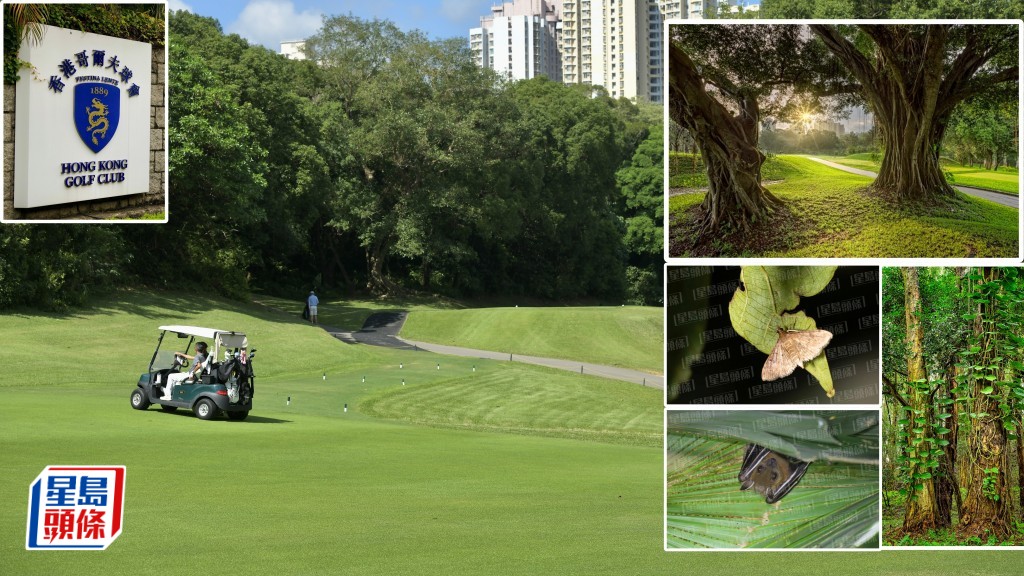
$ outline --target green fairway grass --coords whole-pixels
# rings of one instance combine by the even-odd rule
[[[942,169],[952,174],[953,178],[952,184],[962,186],[974,187],[1017,195],[1019,191],[1020,176],[1017,168],[1002,166],[995,170],[987,170],[980,166],[962,166],[953,161],[943,160]],[[862,153],[845,156],[819,156],[820,158],[855,168],[878,172],[882,157],[878,154],[874,159],[870,153]]]
[[[655,373],[662,372],[662,328],[663,312],[662,308],[629,306],[625,307],[533,307],[444,310],[417,310],[410,312],[400,336],[413,340],[478,349],[571,360],[623,367]]]
[[[777,171],[784,181],[768,185],[770,191],[785,202],[792,215],[784,222],[773,222],[769,229],[712,240],[711,245],[717,254],[727,256],[807,257],[1015,257],[1018,252],[1018,214],[1016,210],[981,199],[959,194],[954,204],[911,212],[896,209],[883,199],[865,192],[872,179],[833,169],[802,157],[781,156],[776,159],[786,169]],[[688,194],[670,198],[670,256],[687,256],[688,240],[679,235],[691,213],[689,209],[703,201],[703,194]],[[751,248],[752,237],[760,243]]]
[[[989,553],[702,554],[698,557],[663,552],[664,456],[660,441],[664,411],[659,390],[523,365],[379,349],[341,343],[289,314],[259,306],[169,293],[121,292],[62,316],[20,310],[0,317],[0,575],[46,575],[519,574],[674,574],[693,569],[695,560],[708,573],[729,574],[754,570],[814,572],[826,560],[831,574],[964,574],[983,564],[985,574],[1016,574],[1019,568],[1014,555]],[[252,415],[244,422],[198,420],[190,412],[132,411],[127,398],[156,343],[156,324],[199,324],[245,331],[256,348],[256,393]],[[122,464],[127,467],[124,530],[106,552],[25,551],[27,489],[46,465]]]

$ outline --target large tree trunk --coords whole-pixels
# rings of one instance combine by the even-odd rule
[[[367,249],[368,279],[367,288],[371,293],[382,296],[392,295],[400,292],[398,285],[391,281],[384,269],[387,251],[386,246],[384,242],[378,242],[373,245],[372,249]]]
[[[960,537],[1005,538],[1010,532],[1010,506],[1008,480],[1008,444],[1007,433],[1000,418],[999,394],[982,392],[994,384],[979,373],[971,384],[972,412],[985,415],[972,418],[968,434],[967,455],[964,474],[967,491],[957,531]],[[995,290],[989,290],[987,299],[980,303],[974,322],[974,335],[981,350],[980,355],[972,357],[972,361],[982,366],[996,364],[998,342],[990,327],[997,319],[997,295]],[[1000,280],[1001,271],[997,268],[986,268],[982,282],[987,283]],[[996,375],[996,382],[1003,379],[1001,367]],[[983,284],[979,283],[973,289],[980,290]]]
[[[928,391],[915,383],[926,378],[923,354],[923,328],[921,322],[921,301],[917,268],[904,268],[906,340],[908,350],[907,365],[909,419],[913,422],[915,418],[923,416],[927,422],[925,426],[909,425],[906,450],[909,459],[923,462],[928,460],[923,452],[929,449],[932,441],[930,425],[933,419]],[[919,534],[941,526],[937,501],[934,474],[925,479],[915,479],[915,474],[926,472],[919,463],[911,466],[909,479],[911,496],[907,499],[903,528],[905,534]],[[919,433],[912,432],[914,427],[923,430]]]
[[[939,160],[940,148],[948,116],[922,126],[923,120],[918,115],[910,113],[911,103],[896,101],[890,109],[876,113],[884,146],[884,154],[878,175],[873,186],[879,192],[903,202],[929,202],[937,199],[953,197],[955,191],[946,181]]]
[[[982,89],[972,79],[998,51],[992,48],[1005,40],[986,37],[981,28],[964,30],[970,37],[959,54],[948,54],[951,25],[931,25],[919,26],[900,24],[896,25],[861,25],[859,29],[873,41],[875,55],[867,57],[833,25],[811,25],[811,29],[857,79],[879,126],[885,147],[883,162],[873,188],[901,202],[939,202],[953,197],[956,191],[945,181],[939,162],[940,145],[950,116],[956,104]],[[1016,67],[1009,67],[988,79],[989,84],[1016,79]]]
[[[733,115],[724,105],[707,93],[704,80],[687,54],[676,46],[670,44],[670,80],[671,102],[670,112],[677,123],[689,130],[697,143],[705,162],[709,179],[709,190],[702,205],[702,213],[698,237],[711,232],[746,230],[754,222],[765,220],[780,201],[761,185],[760,169],[765,157],[757,148],[758,105],[754,98],[743,99],[738,115]]]

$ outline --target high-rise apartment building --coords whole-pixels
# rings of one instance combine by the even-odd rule
[[[481,19],[481,27],[470,29],[470,48],[478,66],[490,68],[511,79],[527,79],[542,75],[556,81],[562,81],[562,70],[559,52],[559,13],[557,4],[544,0],[512,0],[492,7],[492,14]]]
[[[562,40],[563,81],[568,84],[587,84],[603,86],[611,96],[651,100],[652,55],[650,49],[652,25],[661,27],[656,0],[563,0],[562,10],[563,26]]]
[[[559,76],[547,72],[548,78],[557,78],[567,84],[586,84],[603,86],[611,96],[659,103],[664,101],[664,22],[668,19],[686,18],[693,9],[703,14],[705,5],[718,4],[716,0],[515,0],[492,8],[492,15],[481,19],[481,27],[470,30],[470,46],[478,65],[505,72],[510,78],[528,78],[533,76],[525,66],[517,67],[516,55],[522,52],[515,43],[517,38],[527,33],[526,26],[518,26],[507,20],[511,14],[534,17],[544,15],[549,28],[554,30],[558,41],[556,55],[560,63]]]
[[[689,19],[702,19],[710,14],[714,14],[718,9],[718,0],[686,0],[687,13],[681,17]]]

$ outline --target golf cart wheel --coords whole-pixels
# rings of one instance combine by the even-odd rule
[[[175,412],[177,411],[177,407],[175,406],[161,405],[161,409],[165,412]]]
[[[211,420],[215,418],[217,414],[217,407],[212,401],[206,398],[198,400],[194,410],[197,417],[204,420]]]
[[[137,388],[132,392],[130,397],[131,405],[134,409],[141,410],[147,409],[151,404],[145,395],[142,389]]]
[[[248,410],[245,411],[227,412],[227,415],[230,420],[239,421],[245,420],[248,415]]]

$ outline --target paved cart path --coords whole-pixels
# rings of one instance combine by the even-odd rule
[[[341,341],[408,350],[423,350],[440,354],[521,362],[566,370],[591,375],[664,389],[664,380],[662,376],[630,369],[575,361],[482,350],[428,343],[403,339],[397,336],[406,318],[407,312],[386,312],[372,314],[365,322],[363,328],[356,332],[344,332],[325,327],[323,328]]]
[[[1019,209],[1019,200],[1017,196],[975,188],[963,186],[953,186],[958,190],[966,194],[978,197],[1017,209]],[[806,158],[830,167],[851,173],[872,178],[877,177],[877,173],[866,170],[854,168],[837,163],[809,156]]]

